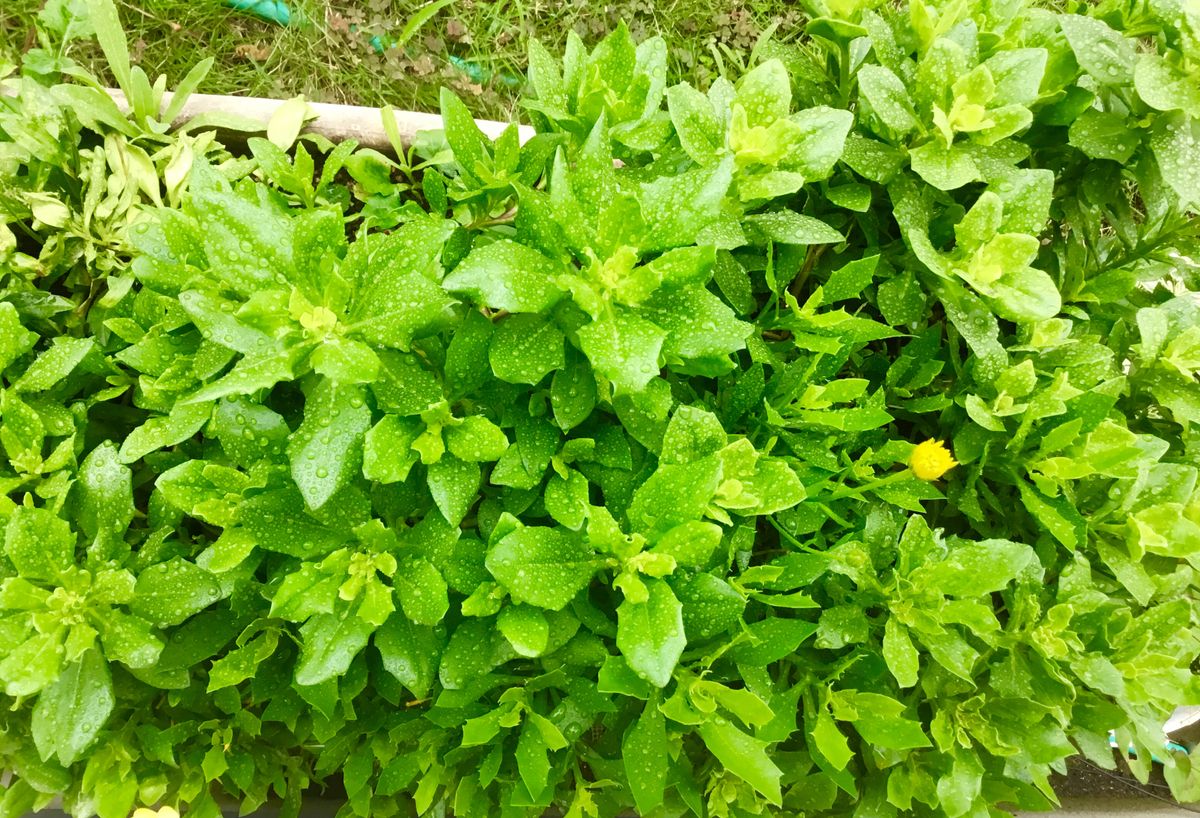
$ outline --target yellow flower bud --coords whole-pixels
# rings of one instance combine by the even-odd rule
[[[164,806],[156,810],[144,807],[140,807],[133,812],[131,818],[180,818],[180,814],[174,807],[168,806]]]
[[[914,449],[909,461],[910,467],[914,475],[921,480],[932,481],[940,478],[948,471],[958,464],[941,440],[928,440],[917,445]]]

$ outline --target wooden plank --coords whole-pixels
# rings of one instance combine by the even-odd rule
[[[353,139],[363,146],[390,153],[391,146],[383,127],[381,109],[369,107],[309,102],[309,106],[318,116],[306,124],[305,131],[320,134],[335,142]],[[185,103],[180,114],[172,124],[177,128],[198,115],[217,113],[236,116],[260,123],[264,128],[284,100],[266,98],[200,94],[191,94]],[[442,118],[436,114],[406,111],[394,111],[398,131],[405,144],[410,144],[418,132],[442,129]],[[509,124],[490,120],[477,120],[477,125],[490,138],[498,137]],[[123,93],[117,89],[106,89],[123,112],[130,108]],[[522,144],[535,133],[530,126],[519,126],[518,133]],[[163,106],[168,105],[173,94],[168,91],[163,95]]]

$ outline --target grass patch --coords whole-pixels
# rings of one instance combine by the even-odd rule
[[[700,0],[624,0],[600,5],[581,0],[457,0],[439,11],[404,43],[379,51],[370,40],[395,37],[427,3],[412,2],[292,0],[290,8],[307,22],[284,27],[229,8],[218,1],[148,0],[117,4],[135,57],[152,77],[163,72],[173,84],[199,59],[212,55],[217,62],[200,90],[205,93],[284,97],[302,93],[315,101],[436,111],[439,86],[453,87],[479,116],[507,119],[517,108],[528,37],[535,36],[557,52],[572,29],[590,45],[624,19],[638,39],[662,33],[669,43],[672,79],[688,79],[703,86],[721,70],[721,62],[744,60],[762,30],[777,21],[782,40],[795,36],[803,19],[797,7],[782,0],[704,2]],[[36,43],[32,27],[45,0],[8,0],[0,6],[0,58],[15,62],[19,54]],[[74,42],[71,55],[99,76],[108,73],[98,49],[88,41]]]

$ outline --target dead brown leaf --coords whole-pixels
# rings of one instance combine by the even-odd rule
[[[471,34],[465,24],[460,20],[456,18],[451,18],[446,25],[446,35],[452,40],[456,42],[467,44],[472,42]]]
[[[239,58],[257,62],[262,62],[267,60],[271,56],[272,50],[269,46],[259,43],[244,43],[236,46],[234,51],[236,56]]]
[[[429,54],[423,54],[412,62],[412,68],[413,72],[422,77],[435,73],[437,67],[435,62]]]
[[[348,34],[350,30],[350,22],[348,18],[337,12],[330,10],[327,15],[327,24],[330,30],[344,34]]]

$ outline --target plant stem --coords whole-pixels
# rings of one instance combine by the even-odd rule
[[[845,488],[829,495],[825,498],[832,500],[861,495],[863,492],[875,490],[879,488],[912,476],[911,470],[907,466],[904,470],[890,474],[882,478],[878,478],[855,488]]]
[[[819,550],[802,543],[793,535],[780,526],[773,516],[767,516],[767,521],[780,535],[784,539],[790,544],[799,549],[811,553],[823,553]]]

